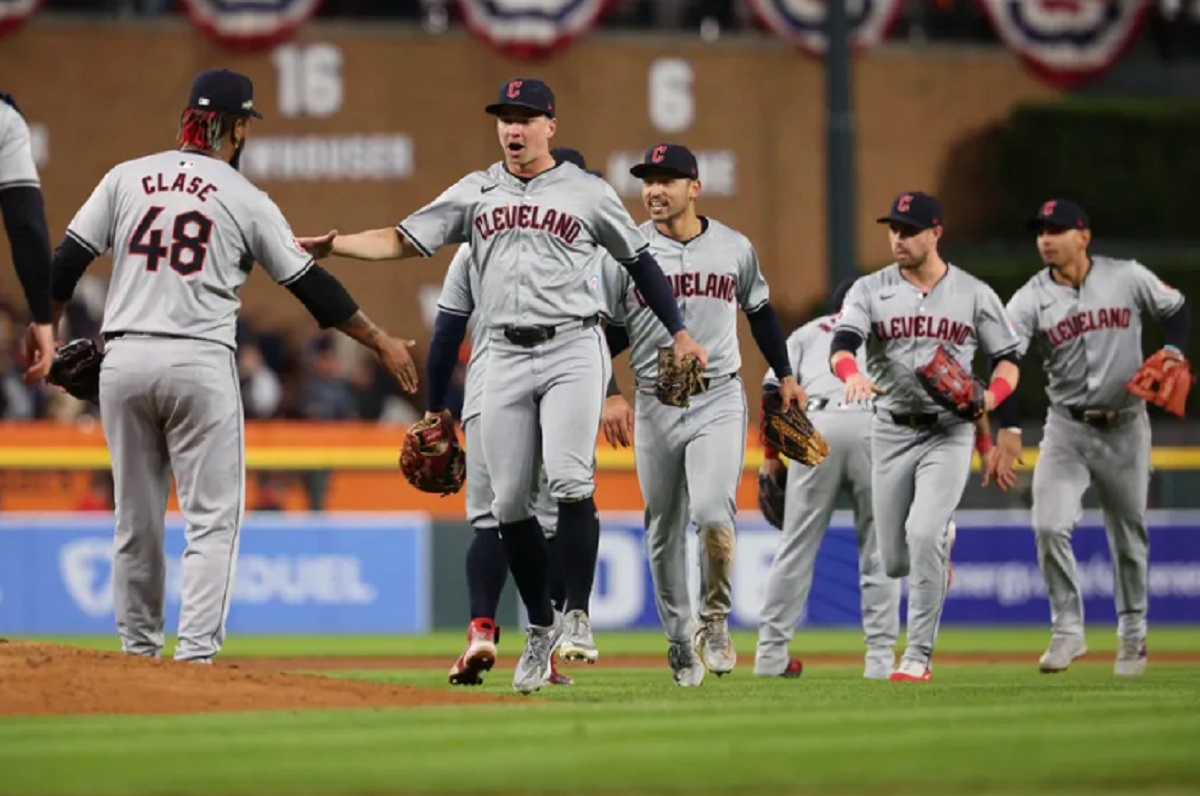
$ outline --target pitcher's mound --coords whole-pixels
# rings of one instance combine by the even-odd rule
[[[241,668],[235,665],[201,665],[149,659],[50,644],[0,641],[0,716],[103,714],[174,714],[229,711],[428,706],[508,701],[508,698],[459,691],[441,690]]]

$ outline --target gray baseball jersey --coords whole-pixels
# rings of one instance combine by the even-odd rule
[[[36,187],[40,185],[32,150],[30,130],[25,120],[18,111],[6,103],[0,101],[0,190],[23,186],[31,186]]]
[[[603,248],[620,262],[632,262],[648,245],[610,184],[565,161],[527,181],[511,175],[500,162],[485,170],[467,175],[432,202],[398,224],[399,231],[427,256],[444,244],[469,243],[481,274],[478,308],[486,327],[555,325],[575,319],[591,317],[600,313],[600,299],[593,283],[598,249]]]
[[[1032,516],[1041,567],[1050,599],[1052,631],[1059,638],[1079,638],[1084,632],[1082,597],[1070,538],[1080,510],[1083,493],[1090,484],[1096,488],[1113,548],[1114,590],[1121,644],[1131,644],[1134,656],[1147,631],[1148,538],[1145,519],[1150,473],[1151,432],[1143,401],[1128,393],[1125,386],[1142,362],[1142,314],[1161,319],[1177,312],[1185,297],[1139,263],[1093,256],[1090,269],[1079,289],[1057,284],[1047,268],[1035,275],[1011,298],[1008,309],[1026,350],[1033,343],[1043,353],[1050,407],[1034,472]],[[1072,417],[1065,408],[1116,410],[1111,425],[1096,428]]]
[[[1142,337],[1142,314],[1161,320],[1177,311],[1184,301],[1183,293],[1167,285],[1141,263],[1093,256],[1091,268],[1079,289],[1055,283],[1049,268],[1041,270],[1013,295],[1006,309],[1020,337],[1021,354],[1036,340],[1044,356],[1048,379],[1047,394],[1053,405],[1120,409],[1140,402],[1124,388],[1143,362]]]
[[[113,269],[105,307],[103,333],[132,332],[208,340],[234,348],[237,315],[241,304],[238,293],[255,261],[260,262],[274,280],[285,285],[304,274],[314,260],[297,245],[291,228],[274,202],[228,163],[196,153],[172,150],[125,162],[108,172],[70,223],[66,234],[98,256],[113,248]]]
[[[788,337],[787,344],[790,362],[798,382],[808,395],[810,407],[819,401],[829,408],[845,408],[844,397],[845,385],[831,370],[829,364],[829,354],[835,326],[841,313],[816,318],[797,329]],[[866,370],[865,351],[861,346],[855,354],[861,372]],[[778,380],[773,370],[768,370],[764,379],[764,385],[778,385]],[[869,411],[873,406],[873,401],[854,403],[853,408]]]
[[[752,313],[769,301],[769,287],[761,271],[754,247],[746,236],[713,219],[706,219],[706,227],[700,235],[683,244],[658,232],[652,221],[641,226],[650,243],[651,250],[671,284],[689,333],[708,348],[709,358],[705,375],[712,378],[736,374],[741,367],[740,350],[737,337],[737,309]],[[631,343],[630,358],[631,366],[640,385],[654,384],[657,374],[658,348],[672,345],[672,337],[647,305],[628,273],[615,262],[607,259],[602,264],[601,282],[606,304],[612,308],[611,322],[626,327]]]
[[[929,397],[916,378],[916,369],[930,361],[939,345],[969,370],[979,345],[992,357],[1018,350],[1019,337],[996,293],[985,283],[953,265],[927,295],[902,277],[899,266],[894,264],[857,280],[846,296],[835,330],[849,329],[866,339],[868,373],[885,394],[876,399],[878,407],[885,410],[901,413],[934,413],[943,409]]]

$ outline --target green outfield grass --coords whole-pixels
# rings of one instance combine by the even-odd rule
[[[463,644],[463,630],[416,636],[272,636],[250,637],[231,633],[224,649],[224,655],[267,657],[324,656],[422,656],[457,655]],[[1028,652],[1039,655],[1048,640],[1048,629],[1040,627],[990,628],[945,627],[938,637],[938,653],[999,653]],[[836,630],[798,630],[793,648],[797,651],[824,654],[857,654],[862,648],[861,636],[856,631]],[[604,652],[616,655],[665,655],[666,643],[659,632],[633,632],[613,633],[598,631],[596,637]],[[1150,638],[1151,651],[1200,653],[1200,626],[1154,626]],[[115,635],[99,637],[54,637],[41,640],[106,650],[120,650]],[[1088,646],[1095,651],[1116,650],[1115,628],[1094,625],[1088,632]],[[516,651],[524,644],[520,628],[505,628],[502,637],[503,647]],[[733,633],[738,650],[752,652],[757,635],[745,631]]]
[[[1196,794],[1200,768],[1200,665],[1154,663],[1154,650],[1186,652],[1200,649],[1198,629],[1154,629],[1150,669],[1139,681],[1118,680],[1111,670],[1112,629],[1097,629],[1089,640],[1094,653],[1061,676],[1040,675],[1033,663],[1045,640],[1045,630],[985,631],[944,628],[939,652],[1032,652],[1029,664],[940,665],[931,684],[908,685],[863,681],[858,666],[814,665],[798,681],[752,677],[752,640],[739,637],[739,670],[691,691],[674,687],[665,666],[644,669],[572,667],[576,686],[547,688],[538,696],[464,707],[229,714],[196,716],[0,719],[0,794],[368,794],[459,792],[498,794],[567,793],[889,794]],[[444,655],[459,650],[460,633],[412,639],[230,639],[230,655]],[[402,669],[336,673],[344,676],[446,689],[443,671]],[[661,654],[659,634],[598,634],[604,654]],[[856,633],[820,632],[797,637],[812,652],[858,653]],[[508,667],[494,672],[475,694],[511,695]],[[514,657],[522,639],[515,633],[503,645]]]

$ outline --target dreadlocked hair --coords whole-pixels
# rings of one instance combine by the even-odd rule
[[[206,111],[189,108],[183,112],[180,125],[179,140],[181,144],[215,152],[220,150],[222,140],[228,135],[232,128],[234,117],[218,111]]]

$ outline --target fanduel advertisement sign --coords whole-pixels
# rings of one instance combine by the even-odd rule
[[[1050,621],[1046,590],[1037,563],[1035,539],[1026,513],[968,511],[957,514],[958,535],[953,554],[956,576],[945,606],[942,624],[1045,624]],[[644,546],[641,514],[604,514],[596,588],[591,602],[593,626],[607,629],[660,627]],[[1150,512],[1150,622],[1200,622],[1200,512]],[[854,626],[860,623],[857,546],[850,512],[836,512],[818,553],[813,585],[802,623],[811,626]],[[754,512],[739,517],[731,625],[756,629],[765,586],[781,535]],[[1073,535],[1087,622],[1115,624],[1111,556],[1101,516],[1088,512]],[[695,605],[699,579],[697,535],[689,530],[688,546],[690,591]]]
[[[422,514],[330,515],[287,516],[281,515],[248,515],[243,526],[229,618],[230,633],[419,633],[429,629],[429,589],[428,520]],[[0,520],[0,634],[108,634],[116,631],[113,610],[113,525],[109,515],[92,518],[35,516],[25,519],[10,515]],[[182,520],[173,517],[166,530],[167,633],[175,631],[181,591],[180,564],[185,545]]]

